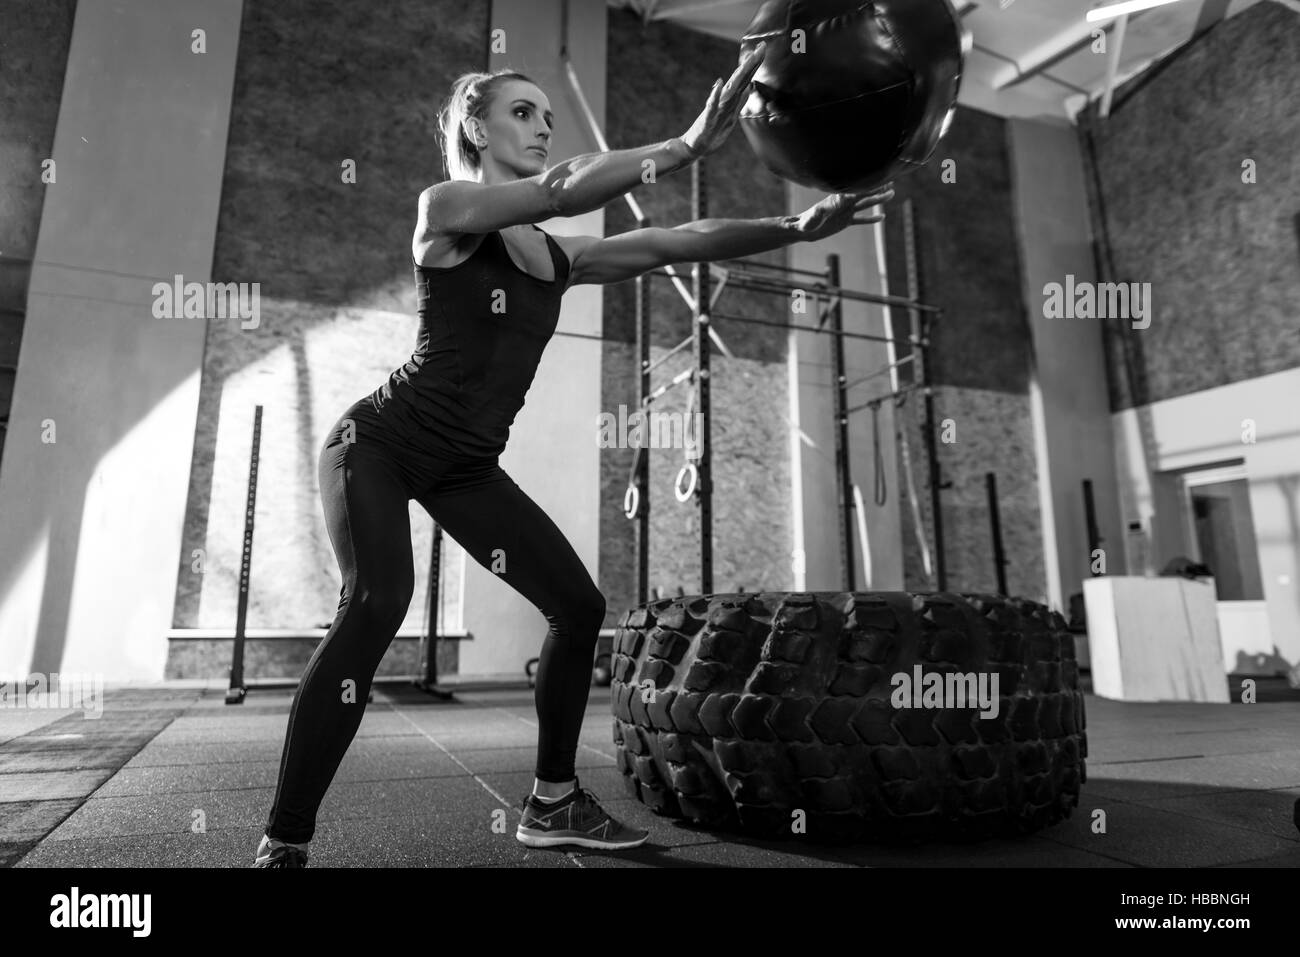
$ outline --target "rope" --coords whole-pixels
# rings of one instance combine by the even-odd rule
[[[872,440],[874,464],[874,501],[877,506],[883,506],[887,500],[887,486],[884,465],[881,452],[879,432],[879,414],[880,402],[875,401],[871,403],[872,419]]]

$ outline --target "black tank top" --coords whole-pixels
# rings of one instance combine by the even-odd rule
[[[569,275],[569,261],[557,242],[541,229],[553,262],[554,280],[548,282],[525,272],[513,262],[500,231],[488,232],[469,258],[451,267],[414,266],[420,320],[415,352],[370,398],[377,412],[408,442],[425,452],[456,459],[492,458],[504,451],[510,428],[532,382],[542,354],[557,325],[561,298]]]

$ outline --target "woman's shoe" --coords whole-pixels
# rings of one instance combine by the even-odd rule
[[[253,867],[258,868],[306,868],[309,856],[305,845],[290,844],[279,841],[273,841],[264,835],[258,849]]]
[[[559,801],[543,802],[530,793],[524,800],[523,814],[515,835],[519,841],[531,847],[547,847],[568,845],[615,850],[637,847],[647,840],[650,832],[618,822],[604,810],[593,793],[577,784],[574,790]]]

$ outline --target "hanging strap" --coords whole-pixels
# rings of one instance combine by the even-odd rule
[[[879,400],[871,402],[872,419],[872,436],[874,467],[874,501],[877,506],[883,506],[887,500],[887,487],[885,470],[881,452],[879,433],[879,420],[880,402]]]

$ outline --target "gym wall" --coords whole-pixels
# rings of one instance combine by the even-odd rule
[[[463,71],[485,69],[490,5],[440,0],[406,0],[374,6],[311,3],[306,0],[245,0],[213,270],[214,281],[261,283],[261,326],[245,330],[237,323],[208,322],[184,536],[176,576],[175,628],[234,628],[254,406],[264,405],[248,627],[295,629],[330,623],[339,600],[340,574],[324,526],[318,490],[317,457],[324,435],[350,404],[378,386],[413,350],[418,321],[409,247],[419,191],[443,177],[434,116],[453,79]],[[219,676],[229,667],[230,641],[172,641],[168,677]],[[314,642],[250,642],[247,667],[253,676],[298,675]],[[410,504],[416,588],[403,628],[418,629],[422,623],[432,530],[429,518],[414,502]],[[461,564],[459,547],[444,537],[444,629],[456,623]],[[414,641],[396,641],[379,673],[413,672]],[[355,160],[355,183],[342,182],[344,160]],[[203,549],[206,566],[195,571],[194,550]]]
[[[1090,208],[1104,280],[1151,283],[1153,314],[1149,328],[1136,330],[1126,320],[1106,320],[1108,366],[1123,517],[1152,534],[1156,568],[1186,548],[1178,502],[1165,494],[1181,472],[1231,460],[1244,464],[1264,595],[1259,620],[1240,639],[1225,637],[1225,652],[1234,670],[1273,673],[1300,661],[1300,437],[1293,428],[1295,408],[1300,407],[1300,260],[1300,112],[1300,14],[1278,3],[1260,3],[1213,28],[1154,68],[1117,90],[1109,118],[1099,119],[1095,106],[1080,116],[1079,137],[1089,170]],[[1245,182],[1244,161],[1253,160],[1254,182]],[[1245,420],[1255,423],[1253,441],[1245,438]]]
[[[952,442],[936,440],[948,590],[994,592],[998,589],[984,474],[995,471],[1009,593],[1039,600],[1047,599],[1037,467],[1029,393],[1031,345],[1021,284],[1021,254],[1017,239],[1006,120],[962,105],[927,167],[898,179],[886,223],[887,265],[891,294],[906,293],[906,268],[902,204],[910,197],[914,206],[919,298],[945,310],[932,326],[928,378],[934,386],[935,424],[941,438],[950,419]],[[897,421],[909,430],[914,475],[927,537],[933,545],[933,520],[923,432],[923,395],[910,395]],[[913,589],[928,589],[912,521],[902,521],[906,586]],[[906,334],[907,315],[897,311],[893,317],[898,334]],[[955,182],[943,182],[944,161],[954,160]],[[901,464],[893,486],[905,489]]]
[[[203,351],[204,325],[191,319],[156,317],[155,282],[178,274],[195,283],[210,280],[241,6],[236,0],[137,0],[128,4],[81,3],[76,6],[61,85],[54,123],[51,157],[57,164],[57,181],[44,186],[0,489],[0,673],[98,672],[108,680],[159,678],[164,670],[167,628],[171,620]],[[14,63],[42,46],[36,39]],[[48,23],[56,38],[62,23],[56,18]],[[63,41],[48,48],[57,59]]]
[[[729,358],[713,347],[711,358],[714,590],[791,588],[792,519],[788,411],[787,333],[784,329],[717,320],[712,325],[735,356]],[[715,77],[727,77],[736,66],[736,44],[662,22],[646,24],[628,9],[609,9],[606,136],[612,148],[628,148],[683,134],[698,115]],[[661,586],[667,595],[700,593],[699,510],[694,499],[679,504],[672,489],[685,455],[679,449],[650,449],[650,589]],[[623,502],[635,455],[632,449],[600,450],[600,585],[607,598],[609,627],[636,602],[636,523],[624,517]],[[748,218],[786,214],[785,183],[758,164],[739,129],[705,162],[708,217]],[[601,410],[617,415],[620,404],[636,409],[638,366],[635,339],[635,283],[631,281],[605,287]],[[691,335],[693,315],[668,279],[651,278],[651,361]],[[638,188],[633,194],[655,226],[672,227],[691,220],[691,171],[687,169]],[[781,323],[790,321],[787,299],[782,296],[726,288],[714,305],[717,312]],[[655,389],[694,363],[689,345],[652,372]],[[624,200],[606,207],[606,236],[638,227]],[[690,387],[685,381],[653,406],[659,412],[684,412]],[[785,252],[777,250],[751,258],[783,265]],[[690,289],[690,265],[678,269]]]
[[[0,149],[4,158],[0,183],[0,312],[0,469],[13,395],[29,283],[46,184],[42,183],[42,163],[51,156],[76,6],[75,0],[14,0],[0,8],[0,86],[7,90],[23,89],[23,95],[0,97]]]
[[[1297,304],[1300,300],[1300,79],[1300,15],[1278,3],[1261,3],[1219,24],[1168,59],[1117,90],[1109,117],[1101,120],[1096,103],[1078,117],[1081,147],[1089,162],[1090,205],[1106,280],[1152,283],[1154,315],[1149,329],[1134,330],[1124,321],[1105,321],[1112,410],[1118,411],[1300,366]],[[1255,183],[1243,183],[1245,160],[1255,162]]]

